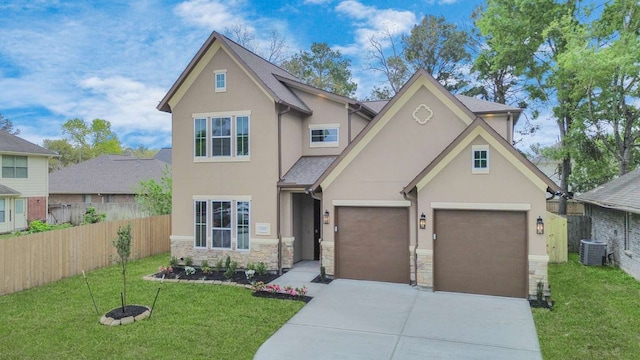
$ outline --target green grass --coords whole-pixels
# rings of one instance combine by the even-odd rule
[[[156,272],[159,265],[168,263],[168,253],[129,263],[128,268],[127,303],[151,306],[158,288],[162,289],[151,318],[131,325],[110,327],[99,324],[99,318],[108,311],[119,306],[122,277],[116,265],[88,273],[88,279],[101,315],[96,315],[86,284],[81,276],[74,276],[54,283],[17,293],[0,297],[0,359],[192,359],[199,358],[222,359],[250,359],[262,343],[304,306],[304,302],[259,298],[253,297],[250,290],[237,287],[182,283],[162,283],[141,280],[142,276]]]
[[[640,359],[640,282],[618,269],[610,267],[600,267],[584,266],[579,263],[577,254],[570,254],[568,263],[549,265],[549,273],[552,296],[555,301],[555,307],[553,311],[533,309],[533,314],[544,359]]]

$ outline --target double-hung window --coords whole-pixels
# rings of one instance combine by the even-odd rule
[[[215,70],[214,72],[215,92],[226,92],[226,71],[227,70],[224,69],[220,70]]]
[[[206,159],[226,161],[227,160],[248,160],[250,153],[250,111],[235,113],[226,113],[194,114],[194,158],[202,160]]]
[[[5,209],[5,199],[0,199],[0,223],[6,222],[5,217],[6,210]]]
[[[2,178],[28,178],[28,161],[26,156],[2,155]]]
[[[194,203],[194,219],[195,223],[194,234],[194,248],[200,248],[250,250],[250,201],[240,200],[196,200]]]
[[[310,135],[310,147],[339,147],[339,124],[323,124],[321,125],[309,125]]]
[[[489,145],[472,145],[472,174],[489,174]]]

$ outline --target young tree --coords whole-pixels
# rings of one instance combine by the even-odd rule
[[[171,214],[172,206],[172,182],[170,169],[167,165],[159,183],[152,179],[145,181],[141,181],[135,192],[136,193],[135,198],[137,203],[141,205],[142,209],[151,216],[160,215]]]
[[[1,114],[0,115],[0,131],[4,131],[10,134],[14,135],[18,135],[20,132],[20,130],[16,128],[15,130],[14,127],[13,123],[10,119],[6,118]]]
[[[122,303],[122,311],[125,312],[126,306],[126,265],[130,257],[131,251],[132,231],[131,227],[131,223],[127,223],[127,225],[122,226],[118,228],[117,234],[117,238],[113,240],[113,245],[116,249],[118,256],[117,262],[121,265],[122,272],[123,286],[123,290],[121,299]]]
[[[314,87],[348,97],[353,96],[357,88],[357,84],[351,81],[350,60],[344,58],[340,52],[336,50],[332,50],[327,43],[313,43],[311,47],[311,52],[301,51],[290,59],[282,63],[283,68],[299,78],[303,82]]]
[[[463,65],[470,60],[470,56],[466,49],[469,37],[466,31],[458,29],[456,25],[447,22],[443,16],[438,17],[431,15],[426,15],[419,24],[414,26],[409,36],[403,36],[404,56],[415,72],[419,68],[423,68],[431,74],[449,91],[456,92],[462,89],[467,83],[463,74]]]

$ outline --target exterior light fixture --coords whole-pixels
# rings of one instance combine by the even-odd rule
[[[536,233],[539,234],[544,234],[544,226],[543,219],[539,216],[536,223]]]
[[[325,224],[329,224],[330,222],[330,215],[328,211],[329,210],[325,210],[324,214],[323,215],[323,223]]]
[[[422,229],[426,229],[426,215],[423,213],[422,213],[419,220],[419,228]]]

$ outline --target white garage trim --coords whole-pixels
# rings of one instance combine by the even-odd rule
[[[339,206],[362,207],[407,207],[411,206],[411,202],[404,200],[333,200],[332,203],[333,206]]]
[[[496,210],[519,211],[527,211],[531,210],[531,204],[521,203],[469,203],[447,202],[431,202],[430,204],[432,209],[446,209],[469,210]]]

